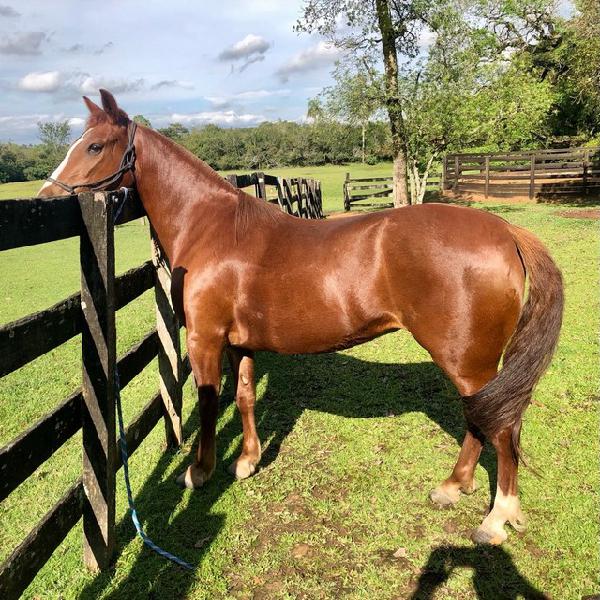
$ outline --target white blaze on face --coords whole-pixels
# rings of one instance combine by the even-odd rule
[[[73,151],[83,140],[83,138],[94,128],[90,128],[84,132],[82,136],[72,144],[67,153],[65,157],[58,167],[53,172],[50,177],[54,179],[59,179],[60,174],[62,173],[68,163],[70,156]],[[50,181],[46,181],[40,189],[38,193],[54,184]]]

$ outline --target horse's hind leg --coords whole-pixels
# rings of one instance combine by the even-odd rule
[[[455,504],[460,498],[461,493],[470,494],[474,492],[476,488],[474,477],[474,473],[483,447],[484,438],[477,428],[472,426],[468,426],[459,455],[457,462],[450,476],[441,484],[430,492],[430,497],[433,502],[440,506],[449,506]]]
[[[472,538],[476,543],[499,544],[506,540],[507,536],[503,526],[507,521],[518,531],[524,531],[526,520],[521,510],[518,495],[517,482],[518,466],[514,459],[511,447],[512,428],[506,428],[494,436],[491,440],[497,452],[498,462],[497,491],[492,509],[480,526],[473,534]]]
[[[254,368],[254,357],[252,352],[236,348],[228,348],[227,353],[233,370],[234,384],[236,403],[242,417],[243,435],[242,453],[235,462],[230,465],[230,471],[239,479],[245,479],[254,473],[261,456],[261,445],[257,433],[255,424],[254,409],[256,398]]]

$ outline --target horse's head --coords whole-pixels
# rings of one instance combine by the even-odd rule
[[[38,196],[53,196],[95,189],[109,190],[122,186],[130,186],[135,182],[131,171],[135,158],[135,151],[133,145],[134,126],[125,112],[119,108],[112,94],[105,90],[100,90],[102,109],[84,95],[83,99],[90,113],[84,134],[70,146],[65,158],[40,189]]]

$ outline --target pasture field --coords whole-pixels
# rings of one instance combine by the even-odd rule
[[[490,500],[490,483],[495,477],[495,454],[486,448],[476,475],[481,488],[450,510],[436,510],[429,502],[427,492],[449,474],[463,437],[463,419],[457,392],[408,334],[399,331],[344,352],[313,356],[258,355],[257,424],[264,452],[259,472],[247,481],[235,482],[225,468],[240,451],[241,423],[233,402],[229,373],[225,371],[219,426],[217,470],[212,480],[199,491],[180,490],[173,479],[192,458],[199,418],[191,384],[186,383],[184,403],[185,445],[177,452],[165,451],[163,426],[158,425],[131,458],[132,484],[143,526],[154,541],[197,567],[190,574],[142,547],[127,513],[122,470],[117,477],[118,558],[112,570],[97,575],[84,570],[81,560],[81,523],[72,531],[25,593],[25,598],[198,599],[233,598],[379,599],[543,598],[574,600],[597,592],[599,471],[598,408],[598,221],[561,216],[580,209],[568,206],[487,204],[486,208],[537,233],[546,243],[563,271],[566,285],[565,321],[558,351],[525,416],[523,444],[531,468],[521,468],[521,499],[531,524],[522,535],[511,530],[503,548],[475,547],[466,536],[481,522]],[[78,242],[74,239],[0,253],[0,324],[47,307],[79,288]],[[78,337],[0,381],[0,446],[8,442],[81,383]],[[80,439],[77,435],[0,505],[0,561],[5,558],[81,472]],[[118,349],[120,355],[155,324],[151,291],[117,313]],[[140,221],[116,228],[118,273],[149,258],[148,233]],[[125,421],[136,415],[159,384],[154,362],[123,391]],[[346,168],[315,168],[310,176],[342,181]]]
[[[303,177],[321,180],[324,206],[324,212],[329,213],[343,210],[343,182],[346,172],[350,172],[352,177],[375,177],[390,176],[392,172],[392,163],[380,163],[376,165],[365,165],[358,163],[344,166],[332,165],[305,167],[286,167],[270,169],[264,172],[283,177]],[[0,200],[4,199],[22,197],[32,197],[36,195],[43,182],[39,181],[0,184]],[[239,170],[225,171],[221,175],[233,173],[241,174],[249,171]]]

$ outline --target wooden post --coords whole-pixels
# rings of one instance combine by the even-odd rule
[[[586,197],[589,191],[588,188],[588,179],[589,157],[590,153],[589,149],[584,150],[583,169],[583,182],[582,180],[583,188],[583,192]]]
[[[440,179],[440,190],[442,195],[446,188],[447,174],[447,155],[446,153],[443,157],[442,171]]]
[[[155,276],[155,289],[157,330],[159,339],[158,360],[160,383],[160,392],[162,397],[166,439],[167,445],[174,448],[179,447],[183,441],[182,424],[182,368],[180,334],[180,325],[177,317],[174,312],[171,289],[173,279],[168,261],[161,248],[155,232],[151,228],[152,252],[152,260],[156,269]]]
[[[237,188],[238,187],[237,182],[237,175],[235,174],[230,174],[225,177],[225,179],[235,187]]]
[[[350,174],[351,173],[347,172],[343,186],[344,208],[346,212],[350,211],[351,207],[350,202],[348,188],[350,178]]]
[[[485,155],[485,197],[487,200],[489,193],[489,189],[490,167],[490,159],[489,155]]]
[[[100,193],[81,193],[78,198],[83,222],[80,245],[82,326],[82,354],[83,376],[82,388],[83,496],[84,563],[93,570],[108,568],[111,561],[115,545],[115,488],[116,454],[115,407],[116,342],[114,292],[114,237],[112,200],[108,194]]]
[[[532,153],[531,157],[530,176],[529,199],[533,199],[535,195],[535,171],[536,157],[535,153]]]
[[[257,178],[257,182],[256,187],[257,197],[262,199],[267,200],[267,196],[266,189],[265,185],[264,172],[257,172],[256,174]]]
[[[455,155],[454,163],[455,171],[454,188],[454,192],[456,193],[458,189],[459,179],[459,168],[460,168],[458,155]]]

